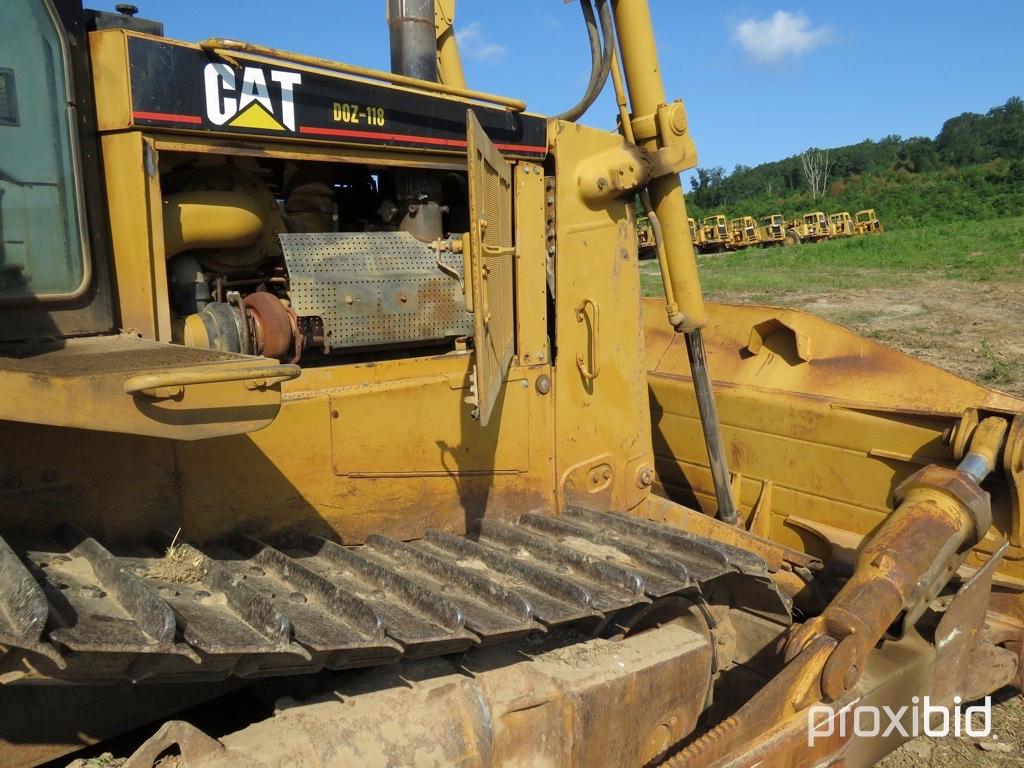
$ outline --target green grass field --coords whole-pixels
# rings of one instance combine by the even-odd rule
[[[779,293],[794,291],[806,292],[890,286],[896,281],[908,286],[922,280],[939,279],[984,283],[1024,282],[1024,216],[982,221],[959,221],[941,225],[889,231],[879,236],[866,236],[786,248],[753,248],[735,252],[703,256],[698,259],[704,292],[713,298],[721,294],[745,293],[753,301],[767,300]],[[656,260],[645,260],[640,267],[644,295],[655,296],[661,293],[661,281]]]

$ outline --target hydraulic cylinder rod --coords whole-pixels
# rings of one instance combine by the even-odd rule
[[[695,254],[689,237],[685,201],[679,174],[671,173],[652,179],[648,188],[653,211],[660,222],[659,251],[664,250],[663,268],[668,296],[674,297],[668,304],[677,304],[677,312],[669,306],[670,320],[676,330],[685,334],[697,402],[714,482],[719,518],[726,522],[736,522],[736,513],[710,376],[707,369],[701,332],[708,319],[699,281]],[[648,0],[614,0],[614,12],[622,63],[634,122],[652,119],[666,99],[656,48]],[[654,153],[660,146],[658,133],[649,131],[635,137],[637,146]]]
[[[709,458],[709,464],[713,480],[718,508],[718,517],[725,522],[736,523],[736,512],[731,490],[730,474],[726,462],[716,405],[706,361],[701,329],[697,328],[684,333],[693,380],[697,405]]]

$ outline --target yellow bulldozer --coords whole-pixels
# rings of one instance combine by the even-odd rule
[[[684,103],[665,94],[647,0],[581,0],[593,67],[585,93],[561,115],[532,114],[520,99],[474,91],[462,72],[451,0],[388,0],[392,72],[226,39],[174,41],[155,20],[83,9],[78,0],[5,0],[0,26],[0,766],[37,766],[88,746],[128,758],[123,768],[310,766],[868,766],[920,729],[919,712],[960,713],[959,705],[1022,682],[1024,401],[976,385],[795,309],[704,304],[679,174],[697,163]],[[641,301],[635,196],[651,224],[665,295]],[[616,133],[579,122],[610,79],[619,111]],[[885,737],[869,730],[882,711]]]

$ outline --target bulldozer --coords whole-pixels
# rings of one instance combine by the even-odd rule
[[[868,766],[919,731],[920,712],[955,716],[963,704],[1022,683],[1024,404],[794,309],[704,303],[679,174],[698,162],[686,108],[665,93],[647,0],[581,0],[592,66],[586,92],[560,115],[531,114],[522,100],[473,90],[462,71],[452,0],[388,0],[391,72],[223,38],[180,42],[127,5],[118,14],[84,9],[78,0],[7,0],[0,9],[0,648],[0,766],[38,766],[87,747],[127,757],[122,768],[264,766]],[[642,300],[634,201],[638,195],[652,230],[665,295]],[[610,79],[619,115],[615,132],[580,122]],[[884,734],[864,714],[892,713]]]
[[[857,235],[872,234],[880,234],[884,232],[884,228],[879,219],[874,209],[867,209],[856,212],[855,216],[855,231]]]

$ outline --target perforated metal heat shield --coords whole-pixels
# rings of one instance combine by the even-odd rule
[[[430,341],[473,334],[473,316],[467,312],[460,281],[439,268],[437,251],[404,232],[343,232],[333,233],[283,234],[279,236],[290,279],[292,307],[299,317],[317,316],[323,320],[325,349]],[[445,266],[462,277],[461,259],[441,253]]]

